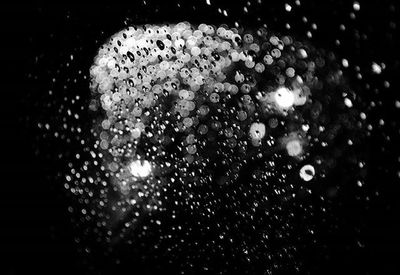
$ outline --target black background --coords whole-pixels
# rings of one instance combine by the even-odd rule
[[[65,5],[55,4],[49,5],[39,2],[23,5],[2,4],[1,12],[2,22],[1,62],[3,70],[1,95],[1,171],[0,201],[1,207],[0,274],[84,274],[87,270],[78,253],[73,230],[67,211],[68,203],[59,182],[52,180],[52,174],[60,168],[44,156],[52,152],[35,152],[38,147],[36,136],[40,134],[35,127],[35,118],[40,117],[35,102],[45,96],[54,72],[70,53],[80,51],[92,57],[102,41],[122,27],[125,17],[132,22],[154,22],[187,20],[192,22],[231,23],[237,21],[251,25],[257,25],[256,16],[242,16],[243,1],[225,4],[211,1],[213,5],[196,4],[196,10],[187,2],[180,3],[181,8],[177,8],[176,3],[148,1],[147,5],[132,2],[128,5],[73,4]],[[369,168],[367,193],[373,194],[378,190],[380,195],[371,199],[368,207],[363,207],[349,199],[344,201],[342,207],[338,207],[337,214],[350,224],[335,236],[328,236],[331,253],[326,261],[313,260],[311,254],[308,260],[313,274],[400,274],[400,254],[399,199],[398,161],[399,111],[393,108],[395,99],[400,99],[398,88],[399,63],[398,54],[400,48],[397,29],[390,26],[390,22],[396,22],[399,6],[392,1],[361,1],[362,15],[349,27],[368,34],[368,39],[359,44],[351,37],[342,37],[344,45],[333,50],[362,65],[373,59],[385,61],[388,66],[385,77],[391,82],[391,88],[383,92],[372,93],[365,97],[370,100],[381,99],[384,105],[371,115],[371,122],[384,118],[387,128],[375,130],[368,140],[368,164]],[[314,37],[316,45],[332,47],[332,42],[338,34],[337,30],[338,22],[348,21],[350,1],[304,1],[302,14],[293,15],[299,17],[306,14],[314,19],[322,31]],[[260,12],[276,30],[283,30],[284,24],[279,21],[279,15],[284,13],[282,3],[271,4],[265,12]],[[351,225],[360,220],[365,224],[361,233],[364,249],[353,249],[351,244],[357,239]],[[217,12],[217,7],[228,7],[231,11],[226,19]],[[91,57],[81,63],[83,69],[91,64]],[[293,32],[304,33],[300,24]]]

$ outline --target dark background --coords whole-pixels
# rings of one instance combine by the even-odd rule
[[[81,258],[74,240],[74,230],[67,211],[68,201],[63,192],[62,184],[54,179],[54,174],[61,169],[58,163],[51,160],[51,147],[47,147],[36,137],[43,134],[36,129],[36,121],[41,119],[46,113],[39,108],[38,101],[45,100],[53,78],[65,77],[62,71],[57,71],[71,53],[88,58],[79,62],[82,69],[88,68],[97,48],[107,37],[120,29],[125,22],[154,22],[187,20],[191,22],[229,23],[238,22],[249,25],[257,25],[257,16],[243,15],[244,1],[233,1],[226,3],[211,0],[211,7],[200,1],[196,2],[195,9],[189,1],[175,2],[150,1],[127,5],[73,4],[66,5],[56,4],[49,5],[38,1],[28,5],[2,4],[1,62],[3,70],[1,96],[1,149],[0,223],[1,227],[0,244],[0,274],[83,274],[88,271]],[[399,109],[394,108],[394,100],[400,100],[398,85],[400,45],[398,31],[399,5],[394,1],[361,1],[360,15],[355,21],[350,21],[351,1],[303,1],[302,10],[289,18],[282,8],[283,3],[267,4],[252,12],[278,31],[284,30],[283,17],[294,22],[303,15],[313,18],[322,31],[315,34],[313,42],[318,46],[331,48],[340,55],[348,57],[350,62],[359,63],[362,70],[375,60],[383,61],[387,66],[384,76],[391,84],[389,89],[384,89],[381,79],[370,79],[377,91],[366,91],[364,97],[366,101],[382,102],[368,118],[374,126],[380,118],[385,120],[385,127],[375,128],[367,141],[368,176],[366,180],[365,195],[371,198],[368,204],[359,204],[350,194],[337,209],[337,215],[348,223],[338,233],[326,237],[330,246],[328,259],[312,261],[315,255],[310,255],[308,261],[313,274],[400,274],[399,179],[399,143]],[[306,26],[294,23],[293,32],[304,36]],[[340,34],[336,27],[344,21],[350,30],[344,34]],[[216,11],[218,7],[229,8],[229,16],[225,17]],[[332,42],[340,36],[343,42],[341,47],[334,48]],[[358,40],[353,37],[356,32],[367,34],[368,38]],[[363,249],[355,249],[354,245],[361,235]],[[362,223],[362,232],[354,232],[353,225]]]

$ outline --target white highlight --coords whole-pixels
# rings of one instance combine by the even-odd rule
[[[378,74],[380,74],[382,71],[382,67],[376,63],[374,61],[372,64],[372,69],[373,73]]]
[[[261,140],[265,135],[266,129],[265,124],[261,123],[253,123],[250,127],[249,133],[251,138],[257,140]]]
[[[353,8],[355,11],[359,11],[361,7],[360,6],[359,2],[354,2],[353,4]]]
[[[312,180],[315,174],[315,170],[313,166],[308,164],[304,166],[300,169],[300,176],[304,181],[308,181]]]
[[[288,89],[284,87],[280,87],[275,93],[274,98],[279,107],[286,109],[287,109],[293,106],[295,99],[295,97],[293,93]]]
[[[286,148],[289,156],[297,156],[301,154],[303,150],[302,146],[299,140],[295,139],[296,140],[291,140],[286,144]]]
[[[343,59],[342,62],[343,67],[347,68],[348,66],[349,68],[349,63],[347,59]]]
[[[344,101],[345,105],[349,108],[351,108],[353,106],[352,102],[349,98],[345,98]]]
[[[133,160],[129,166],[129,169],[132,175],[135,177],[143,178],[149,176],[150,172],[151,174],[152,167],[149,161],[145,160]]]

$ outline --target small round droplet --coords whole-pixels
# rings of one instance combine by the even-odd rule
[[[312,180],[315,174],[315,170],[313,166],[308,164],[306,165],[305,165],[301,168],[299,173],[301,178],[305,181],[309,181]]]

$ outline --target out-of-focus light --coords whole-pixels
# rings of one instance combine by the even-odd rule
[[[261,123],[253,123],[250,127],[249,133],[251,138],[253,139],[260,140],[265,136],[266,129],[265,124]]]
[[[382,67],[378,64],[374,62],[372,64],[372,72],[376,74],[380,74],[382,71]]]
[[[293,106],[295,99],[295,97],[293,93],[288,89],[284,87],[281,87],[276,90],[274,98],[278,106],[282,108],[287,109]]]
[[[152,167],[150,162],[146,160],[135,160],[131,162],[129,166],[129,169],[132,175],[135,177],[143,178],[149,176],[152,170]]]
[[[350,108],[353,106],[352,102],[349,98],[345,98],[344,101],[345,105]]]
[[[312,180],[315,174],[315,170],[313,166],[308,164],[306,165],[304,165],[300,170],[300,176],[304,181],[308,181]]]
[[[303,151],[302,145],[301,144],[299,140],[291,140],[286,144],[286,148],[289,156],[296,156],[300,155]]]
[[[359,2],[354,2],[353,4],[353,8],[355,11],[359,11],[361,7]]]

